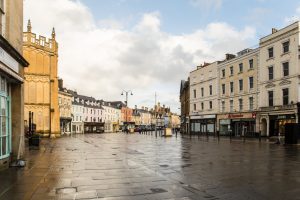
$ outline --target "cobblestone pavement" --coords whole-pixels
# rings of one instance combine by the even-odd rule
[[[127,200],[145,199],[150,200],[173,199],[192,200],[239,199],[237,200],[250,199],[256,200],[265,199],[300,199],[300,146],[289,146],[277,145],[265,142],[260,143],[256,141],[231,141],[223,139],[219,142],[211,137],[208,142],[206,137],[194,138],[183,138],[179,137],[165,138],[148,135],[114,133],[112,134],[90,134],[73,137],[65,137],[53,140],[43,139],[40,150],[31,150],[27,152],[27,165],[24,169],[13,168],[0,172],[0,199],[32,199],[36,200],[59,199],[86,199]]]

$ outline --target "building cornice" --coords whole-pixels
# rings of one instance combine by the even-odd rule
[[[28,67],[29,64],[25,59],[11,44],[1,35],[0,36],[0,46],[11,56],[21,65],[24,67]]]

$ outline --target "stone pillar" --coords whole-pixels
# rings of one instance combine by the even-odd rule
[[[24,137],[21,138],[21,136],[24,136],[24,93],[23,84],[11,84],[11,113],[12,133],[12,158],[13,160],[17,159],[18,154],[19,150],[19,146],[21,147],[20,151],[21,155],[20,154],[21,158],[23,155],[25,143],[24,145]]]

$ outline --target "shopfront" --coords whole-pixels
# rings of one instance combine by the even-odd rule
[[[281,115],[270,115],[269,118],[270,122],[269,127],[269,136],[277,136],[279,135],[284,136],[285,134],[285,124],[292,123],[296,123],[296,115],[294,114],[283,114]]]
[[[0,160],[9,156],[11,151],[11,116],[10,95],[10,83],[9,85],[8,80],[5,76],[1,75],[0,78],[0,111],[1,109],[0,116],[0,122],[1,126],[0,131],[0,147],[1,145],[0,152]]]
[[[28,63],[16,49],[4,38],[0,34],[0,169],[6,168],[9,162],[10,156],[11,156],[12,160],[18,156],[22,158],[24,149],[21,145],[24,141],[24,106],[23,108],[24,89],[22,85],[24,81],[23,78],[23,67],[27,67]]]
[[[84,122],[84,133],[103,133],[104,131],[104,123],[102,122]]]
[[[191,116],[190,121],[190,126],[191,134],[214,134],[215,132],[216,119],[216,115],[202,115],[200,116]]]
[[[238,114],[232,114],[218,115],[218,125],[220,133],[220,135],[228,135],[231,133],[233,137],[234,136],[242,136],[245,134],[251,136],[255,136],[256,130],[256,113],[240,113]]]

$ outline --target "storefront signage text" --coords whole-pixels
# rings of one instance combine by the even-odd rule
[[[8,54],[5,50],[0,47],[0,61],[6,65],[8,67],[14,71],[18,73],[19,73],[19,65],[17,61]]]
[[[228,118],[243,118],[243,114],[230,114],[229,113]]]

